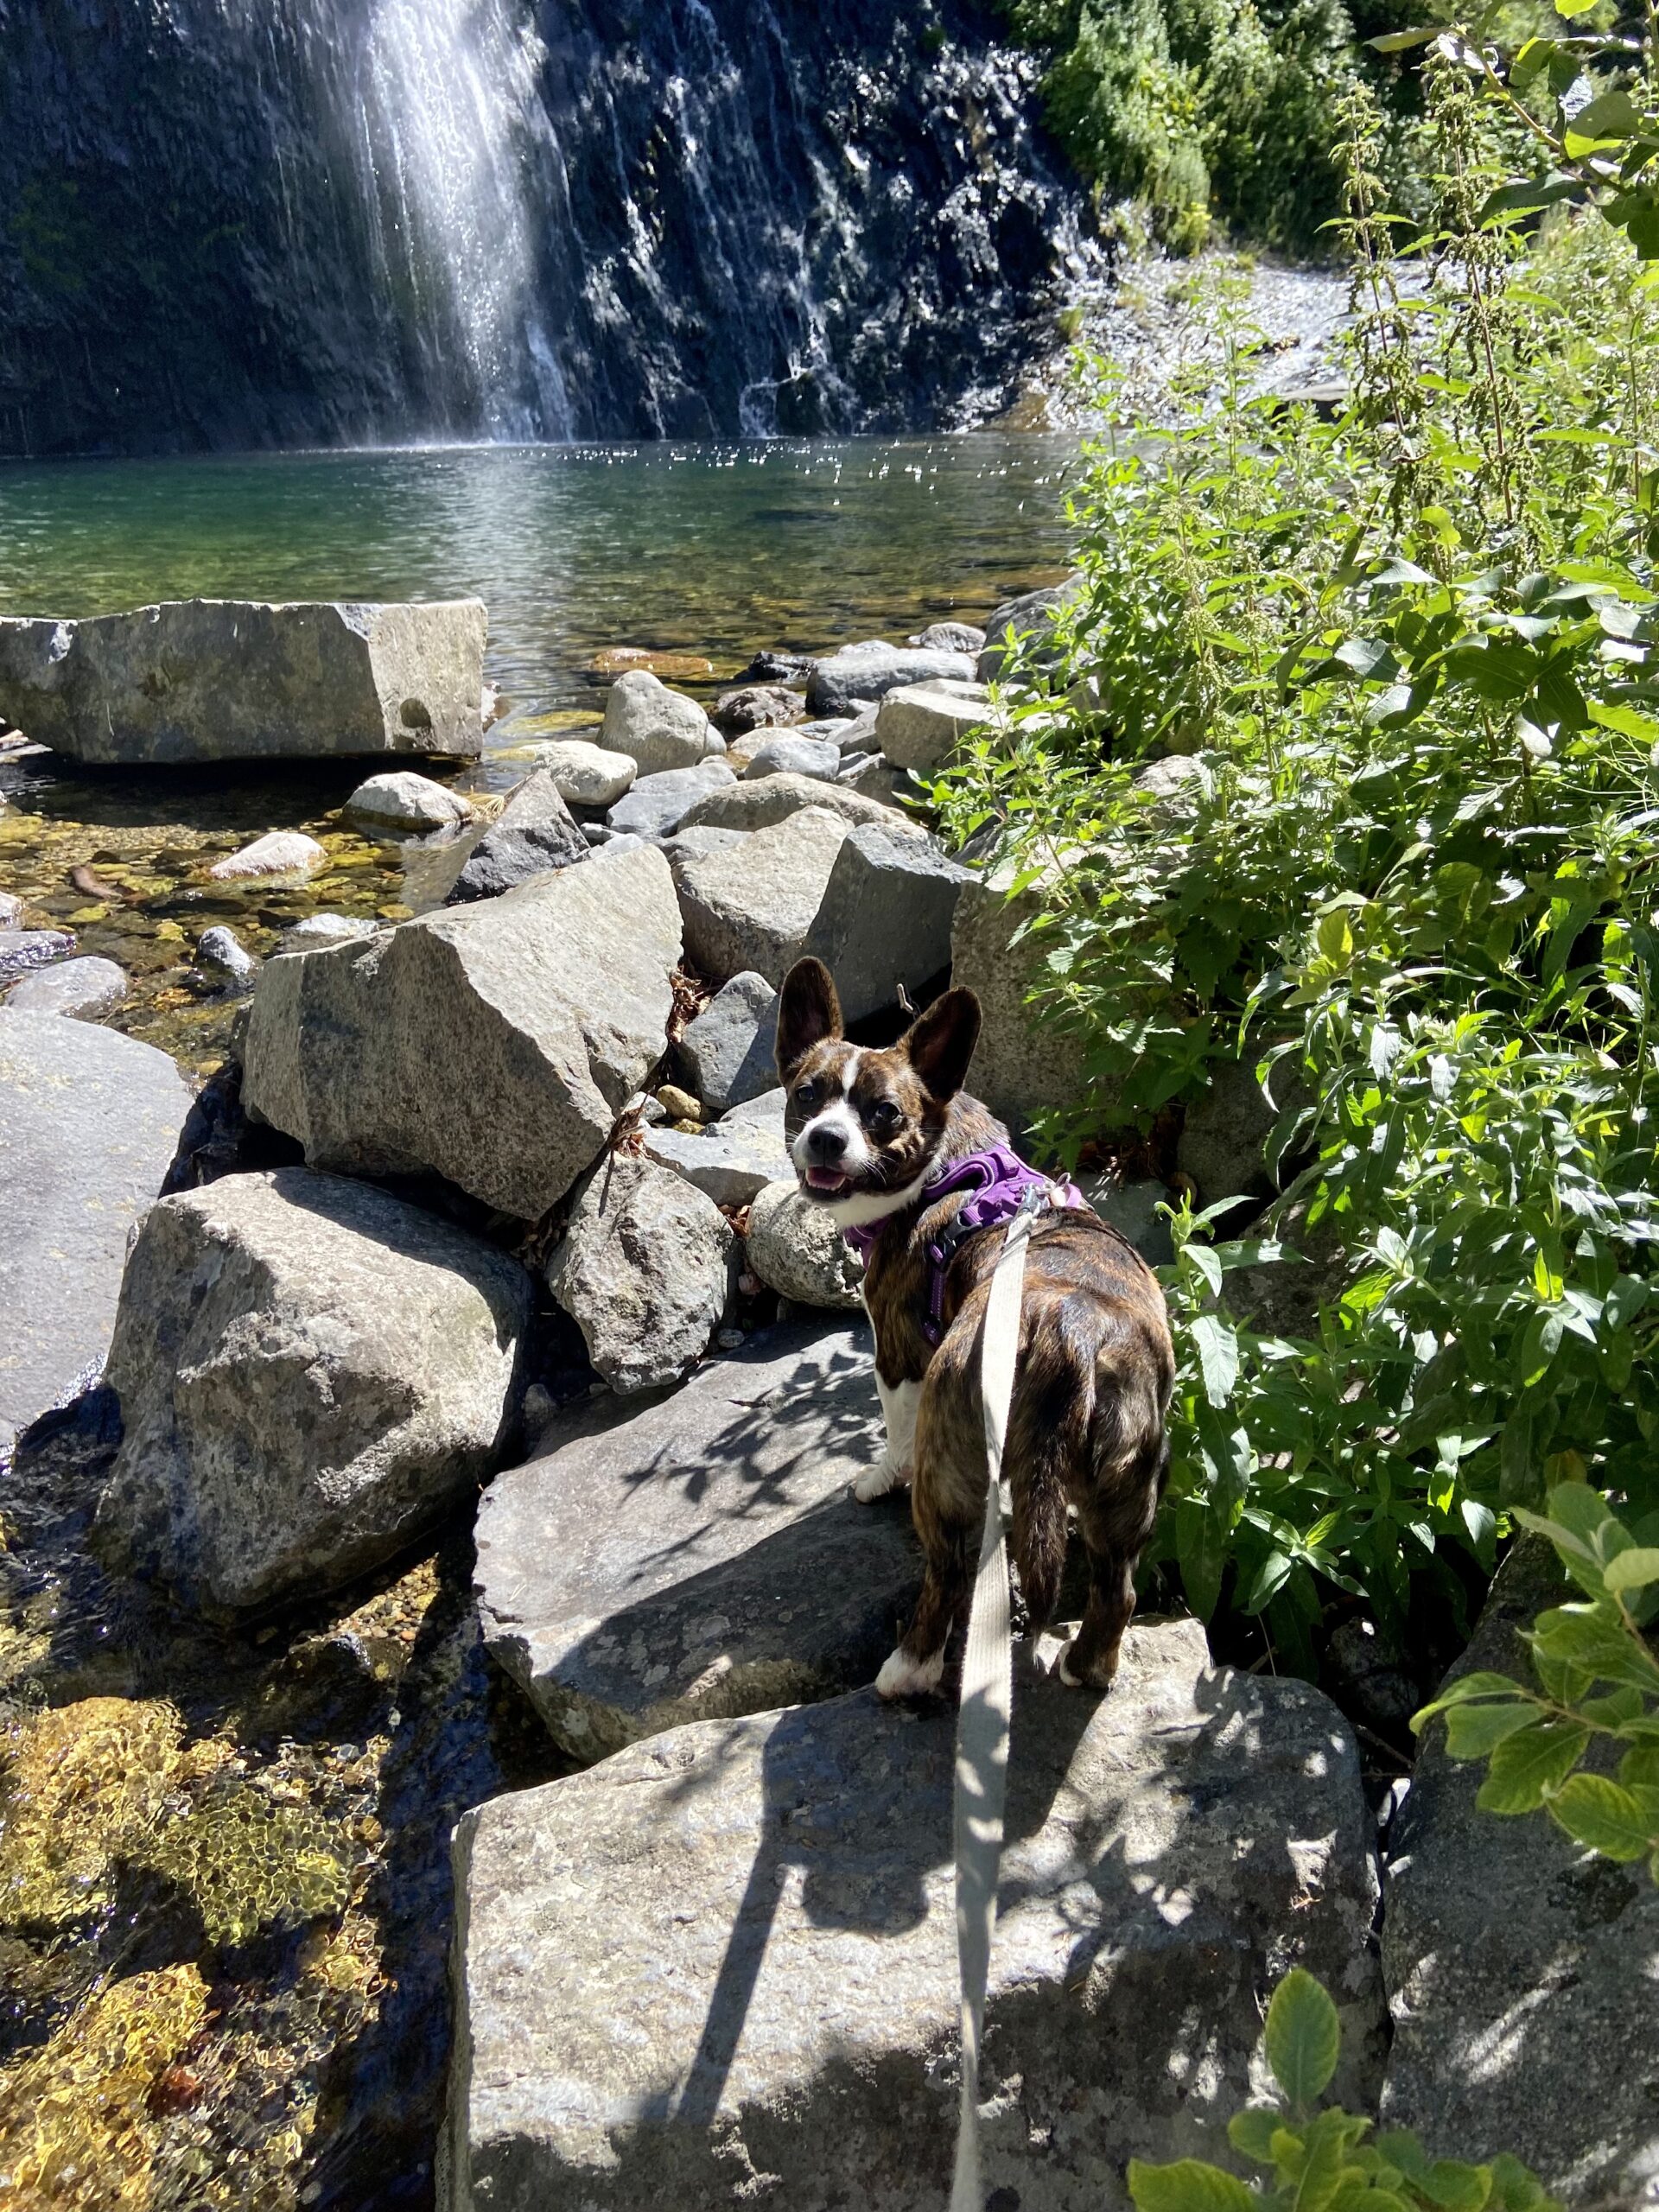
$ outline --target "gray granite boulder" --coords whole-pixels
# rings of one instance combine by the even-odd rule
[[[813,777],[785,772],[715,791],[698,801],[682,819],[681,829],[705,826],[752,831],[774,827],[805,808],[830,809],[851,826],[873,823],[893,830],[894,817],[876,801],[849,790],[839,782],[825,782]],[[903,834],[923,835],[901,823],[897,825]]]
[[[516,1260],[369,1184],[293,1169],[235,1175],[161,1201],[149,1211],[128,1262],[106,1376],[122,1402],[123,1442],[95,1518],[99,1549],[121,1567],[156,1573],[203,1610],[224,1615],[335,1586],[385,1558],[489,1473],[513,1426],[515,1366],[531,1309],[531,1281]]]
[[[1211,1065],[1209,1089],[1187,1104],[1177,1152],[1177,1166],[1197,1184],[1201,1206],[1234,1197],[1266,1200],[1276,1187],[1268,1166],[1263,1147],[1279,1117],[1280,1109],[1264,1092],[1255,1073],[1255,1055],[1243,1062],[1223,1061]],[[1274,1100],[1306,1103],[1308,1095],[1291,1070],[1281,1065],[1269,1078]]]
[[[409,835],[424,835],[471,822],[474,810],[469,802],[443,784],[412,771],[379,772],[356,787],[346,802],[344,814],[373,829]]]
[[[987,619],[985,644],[977,657],[976,673],[982,683],[997,680],[1014,666],[1040,670],[1053,666],[1059,657],[1049,636],[1056,622],[1063,619],[1083,595],[1084,579],[1076,574],[1060,584],[1032,591],[1002,604]],[[1008,661],[1008,635],[1012,630],[1014,645],[1014,662]]]
[[[197,941],[195,952],[198,966],[238,987],[250,987],[259,964],[227,925],[216,925],[202,931]]]
[[[938,678],[973,679],[976,663],[966,652],[895,646],[883,640],[869,640],[843,647],[834,655],[815,662],[807,683],[806,702],[809,715],[815,717],[838,715],[855,710],[859,703],[881,698],[898,687]]]
[[[495,897],[551,870],[567,868],[589,858],[589,847],[563,797],[552,770],[537,769],[512,791],[499,816],[471,848],[445,903],[458,905]]]
[[[834,975],[845,1018],[855,1021],[896,1002],[900,985],[912,995],[950,966],[952,928],[957,904],[963,887],[975,881],[972,871],[946,858],[930,841],[873,826],[854,830],[839,849],[804,950],[824,961]]]
[[[696,1133],[671,1128],[652,1128],[643,1138],[645,1155],[680,1176],[718,1205],[739,1207],[747,1205],[766,1185],[794,1173],[783,1136],[781,1091],[747,1102]]]
[[[67,959],[29,973],[8,992],[5,1004],[15,1010],[89,1020],[112,1011],[124,1001],[130,987],[128,976],[116,962],[90,956]]]
[[[735,772],[723,757],[710,757],[689,768],[640,776],[626,796],[610,808],[606,821],[616,832],[666,837],[677,830],[684,818],[699,802],[715,791],[736,782]]]
[[[728,739],[738,739],[761,728],[785,727],[802,721],[805,712],[803,694],[776,684],[745,685],[720,694],[709,719]]]
[[[360,942],[266,963],[255,991],[245,1053],[245,1103],[257,1115],[302,1143],[311,1165],[374,1174],[436,1170],[487,1204],[524,1219],[539,1220],[599,1156],[617,1115],[663,1053],[682,931],[669,868],[659,852],[642,847],[547,874],[500,897],[424,916]]]
[[[777,1081],[774,1051],[778,992],[766,977],[752,970],[733,976],[683,1033],[677,1049],[690,1087],[705,1108],[718,1115],[772,1088]]]
[[[1080,1173],[1076,1179],[1089,1205],[1110,1225],[1118,1230],[1154,1268],[1173,1263],[1173,1249],[1170,1223],[1159,1208],[1177,1204],[1173,1194],[1164,1184],[1151,1178],[1125,1179],[1112,1173]]]
[[[38,742],[85,761],[154,765],[245,758],[346,756],[381,753],[476,755],[481,749],[486,607],[476,599],[440,603],[264,603],[193,599],[82,621],[0,617],[0,721],[13,720]]]
[[[626,795],[637,779],[637,764],[630,755],[612,752],[587,740],[541,741],[523,749],[537,767],[548,771],[565,803],[572,807],[607,808]]]
[[[748,1268],[766,1287],[800,1304],[827,1310],[853,1310],[861,1306],[862,1263],[847,1243],[824,1208],[803,1197],[791,1171],[756,1194],[751,1202],[747,1245]]]
[[[742,780],[748,781],[786,772],[825,780],[834,780],[841,770],[842,756],[838,745],[828,739],[815,739],[791,732],[766,741],[757,747],[742,772]]]
[[[548,1285],[561,1306],[577,1322],[596,1370],[619,1395],[658,1389],[682,1378],[703,1355],[728,1302],[737,1240],[714,1201],[654,1160],[613,1154],[600,1162],[578,1192],[565,1234],[548,1264]]]
[[[678,830],[657,841],[669,862],[677,887],[686,864],[707,855],[735,847],[746,841],[747,831],[701,827]]]
[[[1016,939],[1016,933],[1040,904],[1041,887],[1029,887],[1011,901],[1006,894],[1010,877],[1000,871],[962,885],[952,925],[951,982],[972,988],[980,1001],[982,1027],[966,1086],[1020,1137],[1040,1112],[1076,1105],[1092,1094],[1100,1126],[1111,1127],[1116,1093],[1109,1083],[1086,1076],[1083,1044],[1039,1014],[1027,1001],[1041,975],[1042,940]]]
[[[373,935],[385,925],[373,917],[355,917],[325,912],[305,917],[284,931],[275,950],[282,956],[313,950]]]
[[[113,1326],[129,1231],[162,1187],[192,1103],[191,1091],[169,1055],[111,1030],[9,1004],[0,1010],[0,1445],[102,1367]]]
[[[872,1679],[919,1583],[919,1554],[902,1497],[863,1507],[851,1496],[854,1480],[881,1452],[884,1439],[867,1332],[798,1325],[753,1336],[736,1357],[709,1362],[674,1395],[623,1418],[612,1400],[595,1400],[559,1415],[539,1440],[537,1458],[499,1477],[480,1502],[477,1537],[479,1614],[490,1651],[530,1695],[560,1746],[583,1761],[601,1758],[635,1738],[703,1716],[753,1712],[782,1701],[830,1695]]]
[[[746,971],[758,972],[776,986],[802,951],[849,824],[839,813],[812,806],[744,839],[739,847],[718,849],[685,862],[677,873],[687,955],[702,974],[718,982]]]
[[[456,1837],[456,2045],[448,2148],[454,2212],[718,2212],[754,2200],[802,2212],[922,2212],[948,2201],[957,2093],[957,1967],[951,1863],[952,1715],[885,1707],[868,1690],[827,1703],[698,1723],[628,1747],[583,1774],[495,1799],[465,1817]],[[994,2212],[1122,2212],[1127,2159],[1200,2156],[1230,2163],[1224,2124],[1257,2086],[1263,1998],[1293,1964],[1318,1974],[1343,2011],[1346,2058],[1334,2088],[1351,2109],[1375,2101],[1385,2022],[1371,1931],[1377,1885],[1357,1753],[1341,1714],[1309,1686],[1209,1667],[1202,1629],[1187,1621],[1131,1628],[1117,1684],[1104,1696],[1067,1688],[1041,1666],[1058,1647],[1018,1648],[1008,1805],[982,2072],[983,2182]]]
[[[1509,2151],[1535,2170],[1549,2190],[1571,2205],[1632,2206],[1650,2204],[1659,2186],[1659,2109],[1655,2103],[1654,1961],[1659,1958],[1659,1891],[1642,1865],[1619,1865],[1588,1855],[1543,1813],[1503,1818],[1476,1807],[1485,1763],[1452,1763],[1436,1723],[1420,1749],[1409,1792],[1391,1832],[1382,1952],[1395,2028],[1381,2110],[1383,2124],[1416,2128],[1433,2147],[1475,2161]],[[1564,1587],[1553,1549],[1530,1538],[1513,1550],[1498,1573],[1472,1642],[1451,1676],[1487,1669],[1534,1681],[1523,1635],[1538,1611],[1578,1594]]]
[[[993,718],[988,690],[976,683],[953,680],[900,687],[888,693],[880,702],[874,733],[880,749],[895,766],[912,770],[929,770],[945,763],[963,738]]]
[[[987,632],[976,626],[946,620],[929,626],[922,632],[906,640],[912,645],[925,648],[975,654],[982,649],[987,640]]]
[[[606,750],[631,756],[643,778],[692,766],[708,755],[724,752],[725,742],[697,702],[669,689],[648,669],[631,669],[618,677],[610,688],[600,742]]]
[[[0,929],[0,986],[20,978],[38,969],[66,958],[74,952],[76,940],[72,932],[50,929]]]

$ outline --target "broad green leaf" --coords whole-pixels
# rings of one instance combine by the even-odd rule
[[[1199,1314],[1189,1324],[1189,1332],[1198,1358],[1206,1397],[1211,1405],[1219,1407],[1226,1404],[1231,1396],[1238,1375],[1239,1351],[1236,1334],[1217,1314]]]
[[[1319,1982],[1303,1968],[1293,1968],[1277,1986],[1268,2006],[1266,2025],[1266,2053],[1275,2078],[1290,2104],[1306,2109],[1324,2092],[1335,2073],[1340,2053],[1340,2025],[1336,2006]]]
[[[1151,2165],[1132,2158],[1127,2170],[1129,2194],[1139,2212],[1256,2212],[1261,2202],[1243,2181],[1217,2167],[1190,2158],[1163,2165]]]
[[[1510,1677],[1488,1670],[1476,1670],[1446,1686],[1436,1699],[1414,1714],[1410,1724],[1414,1733],[1420,1733],[1432,1718],[1468,1700],[1497,1698],[1510,1700],[1522,1694],[1521,1686]]]
[[[1604,1857],[1626,1864],[1645,1857],[1656,1847],[1656,1837],[1632,1792],[1601,1775],[1579,1773],[1571,1775],[1548,1799],[1549,1814],[1576,1840]]]
[[[1283,2127],[1283,2114],[1276,2108],[1250,2105],[1234,2114],[1228,2124],[1229,2140],[1234,2148],[1259,2165],[1272,2165],[1274,2162],[1273,2145],[1274,2135]]]
[[[1466,1760],[1488,1757],[1499,1745],[1538,1718],[1538,1707],[1529,1700],[1508,1705],[1492,1703],[1465,1704],[1453,1708],[1447,1715],[1446,1751],[1453,1759]]]
[[[1615,1593],[1644,1586],[1659,1580],[1659,1548],[1636,1547],[1618,1554],[1604,1569],[1604,1578],[1607,1590]]]
[[[1440,35],[1440,26],[1430,26],[1382,35],[1363,41],[1370,48],[1381,54],[1391,54],[1406,51],[1426,43]],[[1585,0],[1585,6],[1594,5],[1596,0]]]
[[[1479,1809],[1500,1815],[1519,1815],[1535,1810],[1570,1773],[1590,1740],[1590,1730],[1567,1721],[1541,1721],[1503,1740],[1493,1752],[1488,1774],[1476,1797]]]

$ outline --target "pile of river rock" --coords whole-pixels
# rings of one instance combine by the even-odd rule
[[[413,769],[373,775],[350,804],[383,830],[435,841],[445,903],[391,927],[314,917],[252,977],[226,1145],[188,1096],[170,1061],[124,1037],[14,1003],[0,1014],[0,1081],[11,1121],[0,1199],[23,1236],[0,1268],[16,1325],[0,1406],[16,1425],[106,1361],[124,1436],[95,1527],[105,1555],[234,1624],[386,1560],[443,1510],[477,1499],[478,1607],[486,1640],[577,1770],[468,1814],[456,1839],[455,2051],[443,2188],[455,2208],[921,2207],[948,2190],[956,2048],[949,1714],[882,1707],[867,1687],[915,1592],[919,1564],[903,1497],[861,1507],[849,1491],[881,1439],[855,1265],[794,1191],[770,1045],[778,984],[804,951],[835,969],[851,1021],[893,1025],[950,978],[979,993],[987,1020],[972,1084],[1017,1129],[1084,1082],[1075,1054],[1031,1024],[1024,904],[931,835],[913,780],[1009,711],[995,645],[962,633],[773,666],[708,713],[641,667],[613,683],[599,739],[542,744],[504,807],[487,815]],[[1630,2113],[1592,2129],[1565,2110],[1550,2039],[1523,2024],[1529,1960],[1498,1945],[1471,2005],[1444,1950],[1478,1832],[1465,1775],[1427,1765],[1385,1986],[1376,1819],[1348,1723],[1307,1685],[1213,1668],[1196,1622],[1137,1625],[1118,1687],[1103,1700],[1062,1688],[1044,1646],[1020,1651],[1009,1828],[985,2054],[987,2185],[1000,2212],[1121,2206],[1127,2158],[1228,2157],[1224,2122],[1259,2079],[1262,2000],[1288,1966],[1306,1963],[1343,2008],[1348,2101],[1433,2128],[1503,2031],[1514,2046],[1446,2150],[1516,2149],[1584,2195],[1631,2174],[1651,2139],[1632,2055]],[[1263,1118],[1249,1083],[1222,1084],[1188,1122],[1181,1163],[1209,1199],[1258,1179]],[[1595,2033],[1639,2044],[1639,2024],[1612,2018],[1595,1961],[1614,1939],[1568,1896],[1552,1936],[1596,1988]],[[580,1332],[588,1363],[572,1389],[537,1366],[550,1301]],[[1120,1187],[1099,1196],[1152,1249],[1154,1196]],[[999,611],[991,633],[1040,632],[1057,594]],[[1659,1935],[1652,1905],[1631,1889],[1616,1941]],[[1536,1882],[1548,1840],[1499,1869],[1516,1891]],[[1478,1889],[1495,1928],[1530,1910]],[[1153,787],[1178,804],[1180,773],[1159,763]]]

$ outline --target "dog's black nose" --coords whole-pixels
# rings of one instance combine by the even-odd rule
[[[815,1160],[830,1165],[839,1160],[846,1151],[847,1139],[845,1132],[830,1124],[819,1124],[810,1130],[807,1138],[807,1150]]]

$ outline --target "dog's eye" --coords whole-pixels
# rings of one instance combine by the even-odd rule
[[[897,1127],[902,1118],[899,1108],[891,1100],[878,1100],[868,1110],[866,1118],[870,1128],[877,1133],[889,1133]]]
[[[809,1080],[799,1086],[794,1095],[796,1103],[803,1109],[810,1109],[817,1104],[821,1096],[821,1087],[816,1080]]]

